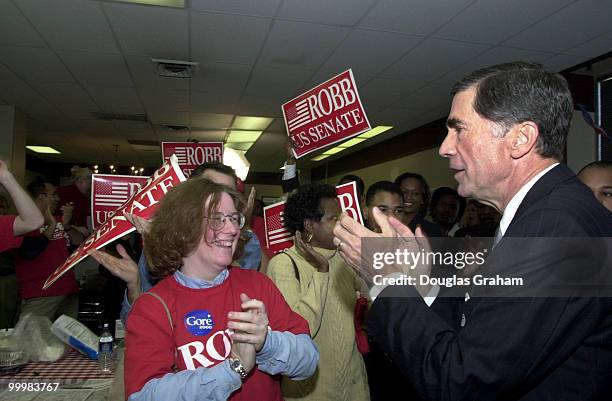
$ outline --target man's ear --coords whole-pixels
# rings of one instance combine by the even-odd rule
[[[510,153],[513,159],[520,159],[532,151],[535,147],[539,134],[539,128],[535,122],[529,121],[525,121],[514,126],[507,134],[509,137]]]

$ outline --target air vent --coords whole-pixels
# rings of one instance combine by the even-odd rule
[[[189,129],[188,127],[184,125],[170,124],[161,124],[162,127],[175,131],[185,131]]]
[[[133,150],[142,151],[154,151],[158,152],[159,150],[159,142],[154,140],[145,140],[131,139],[127,139],[128,142],[131,146]]]
[[[110,120],[129,121],[148,122],[147,114],[128,114],[114,113],[96,112],[92,112],[92,114],[95,118],[103,120]]]
[[[158,75],[163,77],[178,78],[184,79],[185,78],[191,78],[194,70],[198,64],[197,62],[181,61],[176,60],[158,59],[150,59],[157,64],[157,71]]]

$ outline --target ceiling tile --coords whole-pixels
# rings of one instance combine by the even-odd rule
[[[178,125],[189,126],[190,121],[189,112],[177,112],[161,111],[149,116],[150,120],[153,124],[158,124],[165,125],[163,124],[172,125]]]
[[[67,116],[80,119],[93,118],[91,112],[100,112],[100,109],[85,90],[79,85],[75,83],[34,83],[35,87],[51,102],[66,114]]]
[[[298,95],[300,89],[312,74],[312,71],[305,70],[286,66],[280,66],[259,64],[254,70],[245,91],[245,95],[269,97],[277,98],[280,104]]]
[[[377,108],[390,106],[396,102],[401,98],[413,92],[424,85],[420,80],[405,80],[393,79],[377,78],[371,80],[363,87],[358,90],[366,111],[369,111],[372,105],[376,105]]]
[[[0,63],[0,98],[7,104],[16,106],[27,114],[38,114],[47,115],[51,111],[57,115],[60,111],[40,94],[11,71]]]
[[[139,5],[134,5],[115,3],[104,3],[104,8],[108,16],[113,29],[116,34],[123,53],[127,55],[140,55],[158,58],[184,60],[189,61],[188,34],[188,14],[186,10],[161,7],[146,7]]]
[[[265,98],[258,96],[243,96],[238,103],[236,114],[241,115],[251,115],[271,117],[282,117],[281,107],[282,101],[277,98]]]
[[[353,68],[354,75],[359,75],[363,74],[374,75],[379,73],[419,43],[423,39],[419,37],[399,34],[376,31],[358,29],[353,31],[325,63],[323,69],[329,70]]]
[[[437,107],[441,107],[451,104],[451,97],[450,93],[451,89],[451,84],[447,85],[428,85],[414,92],[397,102],[398,106],[407,108],[408,109],[427,111]]]
[[[191,125],[193,130],[198,129],[213,129],[222,130],[226,129],[230,127],[234,118],[234,115],[223,114],[207,113],[191,113]]]
[[[205,131],[193,130],[190,135],[192,139],[202,142],[212,141],[215,142],[223,141],[227,133],[226,131],[222,130],[209,130]]]
[[[545,66],[553,71],[561,71],[587,61],[587,59],[583,57],[572,56],[572,55],[559,54],[547,59],[542,62]]]
[[[468,74],[478,69],[502,63],[516,61],[539,62],[551,57],[552,53],[541,52],[537,51],[496,46],[462,65],[455,68],[451,71],[438,79],[436,83],[453,84]]]
[[[381,77],[405,79],[419,79],[424,83],[432,80],[444,74],[482,53],[490,47],[486,45],[474,44],[437,39],[432,38],[424,41],[417,47],[406,55],[398,62],[381,74]]]
[[[474,0],[438,0],[434,2],[430,0],[413,0],[409,1],[401,0],[381,0],[368,14],[359,24],[360,27],[418,35],[427,35],[433,32],[448,21]]]
[[[186,112],[190,111],[189,94],[189,90],[155,90],[143,89],[139,91],[140,97],[148,113],[153,114],[166,111],[182,111]]]
[[[94,53],[59,52],[59,55],[66,65],[72,72],[80,83],[88,85],[108,85],[116,87],[130,87],[134,86],[124,60],[121,56],[117,55]]]
[[[312,70],[318,69],[323,62],[350,32],[349,28],[299,22],[281,21],[276,21],[272,29],[261,56],[260,61],[269,65],[277,64]]]
[[[144,109],[141,103],[135,88],[119,88],[95,86],[88,86],[87,89],[88,92],[96,103],[104,112],[113,112],[129,114],[133,114],[144,113]]]
[[[352,26],[358,22],[377,0],[336,0],[332,1],[326,0],[311,0],[307,1],[297,0],[285,0],[282,5],[279,13],[278,18],[295,20],[325,24],[337,25]]]
[[[57,50],[93,51],[103,53],[119,53],[117,46],[98,2],[77,0],[15,0],[18,6],[43,36],[50,46]]]
[[[226,13],[249,15],[258,16],[270,17],[274,16],[281,0],[261,0],[255,1],[233,0],[190,0],[191,9],[198,11],[212,11]]]
[[[433,35],[437,37],[470,42],[496,44],[503,40],[508,38],[569,4],[575,0],[541,0],[537,1],[527,0],[480,0],[471,5]]]
[[[594,38],[610,30],[610,15],[612,15],[612,2],[599,0],[583,0],[574,3],[527,29],[503,43],[506,46],[545,51],[556,53],[562,53]]]
[[[51,50],[44,48],[10,47],[0,47],[0,61],[10,68],[27,81],[44,82],[73,82],[74,80],[70,73],[55,54]]]
[[[0,7],[1,11],[0,14],[0,45],[43,47],[46,46],[44,41],[20,11],[10,0],[0,0]]]
[[[244,91],[252,66],[241,64],[215,63],[199,64],[195,77],[191,79],[192,90],[209,93],[216,93],[230,95],[240,95]]]
[[[200,92],[191,92],[191,112],[202,112],[226,114],[236,114],[237,106],[240,96],[232,95],[213,94]]]
[[[191,50],[193,59],[203,62],[225,62],[232,63],[253,64],[263,44],[271,22],[270,19],[254,17],[193,12],[191,16]]]
[[[606,53],[610,52],[612,48],[612,31],[611,31],[590,40],[575,47],[574,47],[563,52],[566,54],[591,58],[594,58]]]

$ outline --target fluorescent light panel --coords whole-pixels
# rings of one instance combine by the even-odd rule
[[[231,130],[226,143],[239,142],[256,142],[259,137],[262,133],[262,131],[247,131]]]
[[[346,148],[354,146],[360,143],[365,141],[366,139],[357,137],[349,140],[337,146],[339,147]]]
[[[235,150],[237,150],[248,151],[252,146],[255,142],[236,142],[232,143],[226,143],[226,146]]]
[[[37,153],[52,154],[59,154],[62,152],[60,152],[55,149],[51,147],[45,146],[26,146],[26,148],[33,151]]]
[[[335,147],[323,152],[324,155],[332,155],[340,152],[344,150],[345,150],[345,148]]]
[[[376,127],[358,136],[358,138],[363,138],[368,139],[376,136],[393,128],[393,126],[376,126]]]
[[[266,117],[242,116],[236,116],[236,117],[232,125],[232,129],[245,130],[253,130],[262,131],[268,128],[274,119]]]
[[[115,0],[115,1],[127,3],[131,3],[147,5],[170,7],[185,8],[185,0]]]

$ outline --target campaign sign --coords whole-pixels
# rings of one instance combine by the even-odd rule
[[[284,226],[284,219],[283,215],[284,207],[286,202],[283,201],[264,207],[264,221],[266,237],[266,245],[273,253],[277,253],[292,246],[293,246],[293,234],[288,231]]]
[[[126,218],[124,213],[129,213],[147,219],[151,219],[159,206],[159,202],[171,188],[186,180],[177,163],[176,157],[172,156],[169,161],[163,164],[144,184],[141,189],[116,211],[115,214],[94,231],[68,258],[65,262],[61,265],[49,276],[44,284],[43,289],[46,289],[79,262],[86,257],[89,250],[98,249],[136,229]]]
[[[293,235],[285,228],[283,214],[286,201],[282,201],[269,206],[264,207],[264,219],[266,238],[266,245],[273,253],[277,253],[293,246]],[[346,212],[350,216],[364,226],[364,221],[361,213],[357,191],[355,182],[350,182],[336,187],[339,202],[342,212]]]
[[[353,181],[348,183],[336,186],[336,190],[338,198],[342,211],[348,214],[352,218],[357,221],[364,226],[364,222],[360,208],[359,199],[357,191],[356,183]]]
[[[178,164],[186,177],[189,177],[194,169],[203,163],[216,162],[223,163],[223,142],[162,142],[162,152],[163,162],[167,161],[170,156],[174,154],[177,156]]]
[[[295,142],[294,155],[298,158],[322,148],[357,135],[371,129],[370,124],[363,108],[351,70],[349,69],[312,89],[283,104],[282,109],[288,136]]]
[[[91,201],[91,209],[93,224],[94,230],[101,225],[120,207],[136,193],[148,179],[148,177],[119,175],[92,174]]]

